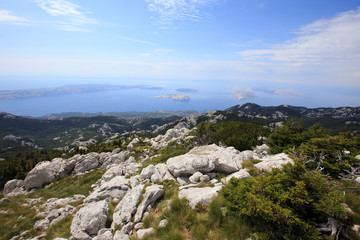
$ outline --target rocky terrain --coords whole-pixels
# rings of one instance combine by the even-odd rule
[[[1,203],[12,201],[10,197],[19,196],[25,196],[26,206],[36,210],[38,220],[34,224],[32,228],[37,230],[38,236],[34,236],[30,239],[42,239],[46,234],[47,228],[54,226],[69,215],[72,219],[70,229],[71,239],[130,239],[131,236],[137,236],[138,240],[155,231],[151,228],[144,228],[142,221],[159,204],[159,200],[163,199],[166,190],[166,182],[173,182],[179,198],[185,198],[192,209],[200,205],[208,206],[224,185],[232,178],[246,178],[251,177],[246,168],[241,167],[243,162],[250,159],[257,159],[257,163],[253,166],[260,171],[269,171],[273,168],[280,168],[284,164],[294,162],[285,154],[269,155],[269,147],[265,144],[257,147],[253,150],[239,151],[232,147],[224,147],[213,144],[195,147],[185,154],[170,158],[165,163],[149,164],[156,156],[152,155],[153,149],[166,147],[169,143],[179,141],[192,141],[192,137],[188,135],[189,129],[180,127],[167,130],[166,134],[150,139],[133,138],[124,151],[117,149],[108,153],[90,153],[83,155],[76,155],[68,159],[56,158],[49,161],[42,162],[29,172],[24,180],[9,180],[4,187],[5,198],[1,199]],[[76,194],[65,198],[27,198],[26,196],[50,185],[55,181],[66,178],[80,177],[89,172],[103,170],[102,176],[93,184],[91,192],[87,195]],[[23,229],[20,234],[12,237],[12,239],[25,239],[31,229]],[[141,154],[137,156],[134,151],[141,143],[146,145]],[[167,225],[167,219],[160,219],[159,227]],[[110,203],[115,203],[115,208],[110,212],[109,207]],[[77,207],[70,204],[75,202],[80,202]],[[5,211],[0,204],[1,214]],[[217,175],[225,177],[217,179]]]

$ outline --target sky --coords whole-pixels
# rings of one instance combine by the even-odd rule
[[[40,88],[77,84],[145,85],[150,87],[162,89],[161,93],[153,93],[156,101],[184,101],[187,107],[198,94],[204,102],[223,95],[232,101],[225,104],[253,102],[263,105],[274,105],[287,104],[311,107],[360,106],[360,0],[167,0],[0,0],[0,91],[6,90]]]

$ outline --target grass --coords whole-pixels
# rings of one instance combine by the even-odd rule
[[[10,239],[14,236],[18,235],[27,230],[31,230],[23,237],[28,238],[26,237],[36,236],[38,232],[33,229],[35,222],[41,218],[35,217],[37,213],[35,209],[31,207],[23,206],[22,205],[26,201],[18,201],[13,198],[12,197],[10,202],[4,203],[1,206],[1,210],[10,210],[10,213],[0,213],[0,239],[5,240]]]
[[[259,175],[262,172],[253,166],[256,165],[254,164],[261,162],[260,160],[254,159],[247,159],[249,160],[244,160],[242,163],[242,168],[246,168],[248,171],[250,175],[254,177]]]
[[[44,199],[55,198],[62,198],[71,197],[77,194],[81,194],[87,196],[92,189],[91,186],[93,184],[104,174],[104,170],[97,170],[90,172],[81,176],[76,176],[72,177],[72,176],[54,182],[51,186],[40,189],[34,192],[27,195],[28,198],[34,198],[43,197]]]
[[[73,215],[69,215],[67,216],[55,224],[52,225],[47,229],[45,239],[48,240],[49,240],[57,238],[64,238],[69,239],[71,235],[70,231],[70,227],[73,219]]]
[[[51,186],[43,188],[29,194],[15,197],[9,197],[10,201],[0,205],[0,210],[9,210],[9,213],[0,213],[0,240],[5,240],[10,239],[14,236],[18,235],[27,230],[30,231],[22,237],[27,238],[38,236],[41,232],[33,228],[36,221],[43,218],[36,217],[37,213],[33,206],[39,207],[43,203],[50,198],[62,198],[71,197],[76,194],[82,194],[86,196],[88,195],[92,185],[101,177],[104,171],[97,170],[77,177],[68,177],[55,182]],[[72,219],[71,215],[63,219],[49,228],[46,233],[46,239],[52,239],[58,236],[68,238],[70,235],[70,226]],[[42,201],[30,207],[21,205],[27,203],[26,198],[37,198],[39,197],[43,197]],[[78,206],[82,203],[82,199],[69,204],[73,206]]]
[[[113,214],[119,202],[111,201],[108,203],[109,211],[108,209],[108,214],[106,224],[106,228],[111,228],[111,226],[113,219]]]

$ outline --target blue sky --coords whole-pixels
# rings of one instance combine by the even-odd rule
[[[234,103],[254,102],[264,105],[292,104],[312,107],[321,106],[360,106],[360,1],[354,0],[157,0],[0,0],[0,90],[61,86],[67,84],[104,83],[130,85],[140,84],[163,88],[164,102],[169,94],[175,94],[177,88],[187,88],[197,90],[189,93],[183,93],[188,105],[197,93],[204,100],[223,95],[232,98]]]

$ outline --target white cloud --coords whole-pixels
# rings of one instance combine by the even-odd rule
[[[24,18],[14,15],[13,14],[11,11],[7,10],[0,10],[0,22],[7,22],[13,24],[23,24],[28,23],[28,20]]]
[[[360,7],[357,10],[341,13],[330,19],[324,19],[316,21],[301,28],[297,31],[298,36],[288,41],[275,45],[271,48],[267,49],[251,49],[237,52],[243,59],[257,63],[262,62],[268,64],[270,71],[289,72],[300,71],[305,72],[320,73],[324,75],[322,81],[333,81],[341,79],[348,84],[352,84],[359,79],[351,78],[344,78],[344,73],[349,74],[358,72],[360,64]],[[326,79],[325,75],[330,77]]]
[[[251,88],[245,87],[233,87],[232,90],[232,94],[239,100],[254,99],[258,97],[256,95]]]
[[[81,7],[69,1],[63,0],[34,0],[38,5],[42,9],[52,16],[57,17],[61,19],[61,21],[58,21],[55,25],[59,28],[63,30],[70,31],[87,31],[86,26],[93,24],[97,24],[97,21],[87,16],[90,12],[85,12],[81,10]]]
[[[116,36],[119,38],[130,41],[134,42],[139,43],[150,45],[154,45],[154,43],[147,41],[139,39],[132,38],[124,36]]]
[[[297,91],[293,89],[282,89],[274,88],[270,88],[269,91],[274,94],[277,95],[289,97],[304,97],[307,96],[303,93]]]
[[[158,16],[157,22],[163,25],[167,25],[172,23],[175,21],[200,21],[202,14],[200,8],[206,6],[208,6],[215,2],[217,2],[220,0],[145,0],[148,4],[148,8],[150,11]]]
[[[185,95],[179,94],[166,94],[168,95],[156,96],[154,97],[156,98],[160,98],[171,99],[177,101],[189,101],[190,99],[190,97]]]
[[[149,57],[154,55],[151,53],[139,53],[139,56],[144,57]]]

